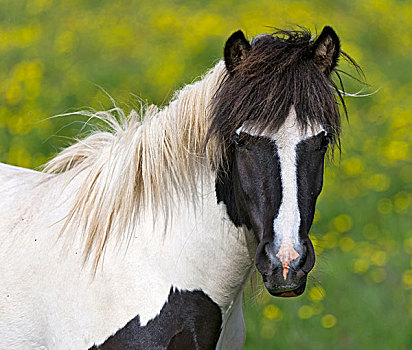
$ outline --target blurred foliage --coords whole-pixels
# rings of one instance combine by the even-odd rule
[[[412,69],[412,3],[406,0],[310,1],[239,0],[195,1],[186,0],[160,1],[0,0],[0,161],[24,167],[37,168],[83,129],[75,117],[49,118],[54,115],[88,106],[98,109],[111,107],[110,100],[99,87],[103,88],[128,110],[146,100],[163,105],[175,90],[203,73],[221,57],[224,40],[239,27],[250,36],[273,30],[267,27],[290,28],[300,25],[319,30],[325,25],[332,25],[341,38],[343,50],[353,56],[364,69],[368,82],[378,93],[368,97],[347,99],[350,121],[344,127],[342,155],[326,168],[324,191],[318,204],[312,234],[318,260],[304,296],[290,300],[274,298],[263,291],[246,293],[247,349],[275,349],[294,346],[306,349],[412,349],[412,242],[411,207]],[[345,78],[346,90],[356,93],[362,86]]]

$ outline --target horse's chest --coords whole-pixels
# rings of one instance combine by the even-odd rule
[[[202,291],[180,291],[171,289],[168,299],[158,315],[144,326],[140,326],[140,319],[138,315],[130,321],[102,344],[97,346],[93,346],[91,349],[109,350],[120,349],[151,349],[155,350],[172,349],[214,349],[218,341],[222,323],[222,315],[219,306],[214,302]]]

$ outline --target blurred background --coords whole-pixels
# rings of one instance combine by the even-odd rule
[[[370,87],[366,92],[378,91],[370,97],[348,97],[349,123],[344,122],[342,154],[327,166],[324,189],[317,207],[315,222],[311,231],[318,259],[306,292],[300,298],[288,299],[273,298],[263,290],[247,291],[245,297],[245,315],[247,327],[246,349],[412,349],[412,226],[411,203],[412,157],[410,144],[412,135],[412,2],[405,0],[335,0],[289,1],[259,0],[180,1],[52,0],[0,0],[0,161],[23,167],[38,168],[76,136],[87,131],[79,117],[48,118],[54,115],[90,107],[99,110],[109,108],[113,105],[103,89],[124,109],[138,108],[141,99],[163,106],[175,90],[196,79],[221,58],[224,41],[234,31],[241,29],[250,37],[272,31],[269,27],[292,29],[299,25],[320,33],[324,25],[331,25],[341,38],[342,46],[362,67]],[[365,87],[355,81],[344,78],[347,91],[354,93]],[[354,75],[350,68],[342,62],[341,68]]]

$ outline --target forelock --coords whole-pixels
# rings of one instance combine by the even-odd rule
[[[299,128],[305,129],[313,125],[322,125],[335,141],[339,140],[340,128],[340,117],[334,90],[334,86],[330,78],[319,69],[313,59],[312,44],[312,36],[309,31],[280,31],[273,34],[260,35],[253,40],[251,49],[243,61],[237,66],[232,74],[227,73],[220,85],[214,98],[212,106],[212,122],[208,137],[217,137],[222,141],[228,143],[235,131],[247,121],[252,121],[258,130],[276,132],[285,121],[293,105],[295,109]]]

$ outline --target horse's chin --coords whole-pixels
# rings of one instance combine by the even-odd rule
[[[278,297],[289,298],[293,297],[297,297],[301,295],[305,290],[306,284],[306,280],[302,285],[295,289],[291,290],[286,290],[282,291],[276,290],[271,290],[268,288],[269,293],[273,296]]]
[[[273,296],[285,298],[296,297],[300,295],[301,294],[297,294],[293,291],[289,291],[285,292],[277,293],[272,294]]]

